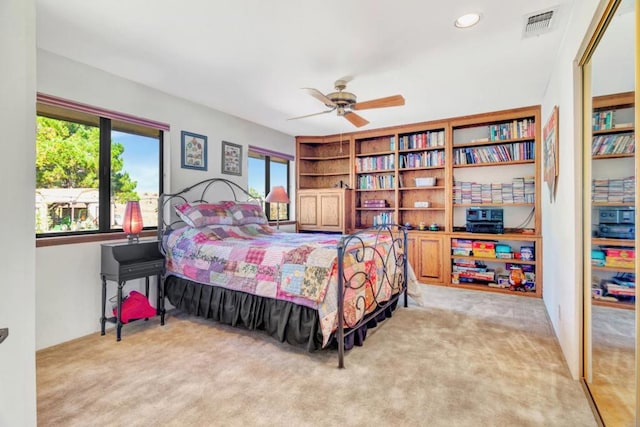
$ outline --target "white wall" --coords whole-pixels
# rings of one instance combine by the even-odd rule
[[[545,122],[549,117],[555,104],[559,107],[559,176],[555,202],[550,204],[548,186],[543,185],[542,199],[543,243],[543,299],[573,378],[579,379],[581,362],[582,258],[581,220],[582,200],[581,166],[582,146],[579,136],[581,109],[579,72],[576,61],[579,49],[597,9],[605,0],[582,0],[574,2],[567,31],[542,103],[542,117]]]
[[[291,155],[295,154],[295,141],[293,137],[167,94],[42,50],[37,50],[37,90],[42,93],[167,123],[172,127],[165,139],[165,191],[175,191],[206,178],[221,177],[231,180],[247,188],[247,145],[254,145]],[[40,349],[94,332],[99,331],[101,292],[99,276],[100,243],[80,244],[37,248],[36,253],[36,347]],[[180,132],[183,130],[208,136],[208,172],[180,168]],[[222,140],[243,145],[243,177],[221,174],[220,149]],[[108,297],[114,294],[115,286],[111,283]],[[139,280],[136,288],[141,289],[143,281]],[[32,161],[28,172],[33,176]],[[137,283],[133,283],[128,289],[135,289]],[[33,210],[33,198],[28,209]],[[126,325],[122,334],[126,340]],[[290,173],[295,176],[293,164]],[[292,178],[292,189],[296,183]],[[33,225],[30,232],[33,237]]]
[[[35,0],[2,0],[0,4],[0,127],[2,131],[0,165],[0,192],[5,202],[0,210],[0,222],[3,226],[0,254],[2,262],[2,279],[0,286],[0,328],[8,327],[10,331],[9,337],[0,346],[0,426],[36,426],[35,335],[35,291],[34,204],[35,179],[33,169],[35,158],[35,96],[36,84]]]

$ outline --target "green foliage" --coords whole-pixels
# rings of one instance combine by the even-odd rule
[[[252,187],[248,189],[248,193],[253,197],[257,198],[258,199],[263,199],[264,197],[264,195],[253,187]]]
[[[37,121],[36,150],[36,188],[98,188],[99,179],[98,175],[99,159],[99,128],[91,126],[38,116]],[[132,180],[128,173],[122,171],[124,164],[122,156],[125,148],[121,143],[113,142],[111,149],[112,191],[117,201],[138,200],[139,196],[135,190],[138,182]]]

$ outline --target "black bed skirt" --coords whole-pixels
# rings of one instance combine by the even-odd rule
[[[194,282],[171,275],[166,278],[164,285],[165,294],[172,305],[183,312],[229,325],[242,327],[252,330],[262,330],[278,340],[307,350],[311,352],[322,348],[323,339],[317,310],[288,302]],[[368,328],[375,327],[377,323],[390,316],[397,305],[397,299],[393,304],[345,338],[345,349],[349,349],[356,345],[362,345],[366,337]],[[333,335],[328,346],[337,346]]]

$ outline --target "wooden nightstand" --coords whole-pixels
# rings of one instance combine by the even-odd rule
[[[143,240],[136,243],[106,243],[101,245],[102,308],[101,325],[101,335],[105,335],[105,325],[107,320],[116,323],[117,342],[121,340],[121,329],[123,324],[121,319],[122,297],[122,291],[126,281],[145,277],[145,295],[149,298],[149,276],[157,276],[157,295],[156,314],[161,316],[161,325],[164,325],[164,317],[165,313],[162,280],[162,276],[164,272],[164,257],[160,251],[159,240]],[[105,316],[106,294],[107,281],[117,282],[117,317],[108,318]]]

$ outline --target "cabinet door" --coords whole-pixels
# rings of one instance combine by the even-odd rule
[[[416,273],[420,280],[430,283],[443,283],[443,265],[442,242],[441,237],[436,237],[422,236],[418,238],[418,257],[420,266]]]
[[[420,264],[422,264],[418,261],[417,254],[416,243],[417,239],[413,236],[410,233],[407,237],[407,251],[406,251],[409,262],[414,271],[416,278],[421,278],[420,268]]]
[[[341,192],[337,192],[333,193],[319,194],[319,226],[323,229],[327,229],[342,230],[343,226],[343,221],[344,215],[342,199],[343,199]]]
[[[318,214],[317,195],[312,193],[313,194],[299,194],[297,207],[298,213],[299,229],[311,228],[316,228],[318,225]]]

